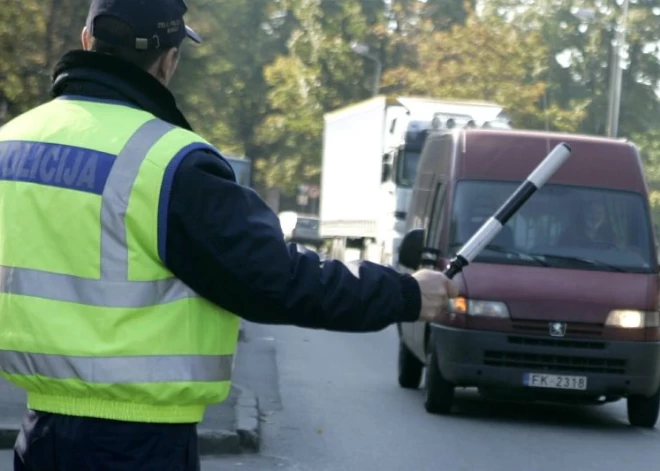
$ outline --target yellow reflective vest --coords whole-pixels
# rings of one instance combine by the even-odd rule
[[[12,383],[27,391],[29,408],[52,413],[139,422],[194,423],[202,420],[206,406],[227,399],[240,319],[197,295],[167,269],[162,259],[167,236],[159,224],[167,210],[169,184],[166,169],[196,147],[218,151],[194,133],[167,123],[147,112],[124,105],[91,101],[76,97],[61,97],[23,114],[0,129],[0,372]]]

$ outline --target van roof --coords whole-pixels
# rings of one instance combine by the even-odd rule
[[[523,181],[557,144],[565,142],[572,148],[572,155],[554,175],[549,183],[613,188],[645,193],[646,185],[641,160],[634,144],[626,140],[575,134],[520,130],[505,130],[471,129],[454,132],[459,148],[458,161],[454,170],[456,179],[478,179]]]

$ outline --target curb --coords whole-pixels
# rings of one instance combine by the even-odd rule
[[[198,427],[198,439],[200,455],[223,455],[249,453],[256,453],[260,450],[261,438],[261,432],[258,399],[251,391],[238,385],[233,385],[240,394],[234,407],[236,426],[236,431],[224,430],[209,430]],[[0,425],[0,449],[12,450],[19,432],[19,427]]]
[[[247,452],[257,453],[260,449],[261,441],[261,421],[258,398],[251,390],[235,384],[236,389],[240,391],[241,395],[238,399],[235,409],[236,413],[236,426],[237,432],[241,446]]]
[[[218,431],[198,428],[199,454],[205,456],[212,455],[230,455],[259,452],[261,443],[261,423],[259,415],[259,408],[257,396],[246,388],[235,384],[233,386],[240,394],[234,407],[236,426],[236,430],[232,432],[224,430]]]

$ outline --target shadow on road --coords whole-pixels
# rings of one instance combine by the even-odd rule
[[[464,390],[457,390],[454,407],[450,416],[445,417],[457,420],[471,420],[476,419],[480,422],[492,422],[510,425],[518,424],[535,425],[542,427],[556,427],[564,429],[591,431],[597,431],[603,433],[631,434],[635,435],[650,434],[656,438],[660,434],[660,430],[656,429],[650,430],[631,427],[627,421],[617,409],[623,405],[625,411],[625,402],[605,405],[573,405],[538,403],[512,402],[484,398],[471,388]]]

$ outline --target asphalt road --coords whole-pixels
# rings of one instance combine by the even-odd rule
[[[253,346],[246,359],[253,364],[250,377],[242,379],[258,394],[265,413],[263,450],[260,456],[243,456],[204,460],[203,471],[280,469],[290,471],[432,471],[439,470],[462,471],[555,471],[560,468],[569,471],[631,471],[655,469],[660,461],[660,430],[639,430],[627,426],[624,402],[598,407],[534,406],[486,402],[470,391],[459,392],[454,414],[448,417],[430,416],[423,409],[422,391],[401,390],[396,383],[396,332],[392,329],[378,334],[347,335],[278,327],[248,326],[248,339]],[[0,466],[0,471],[11,470]]]

